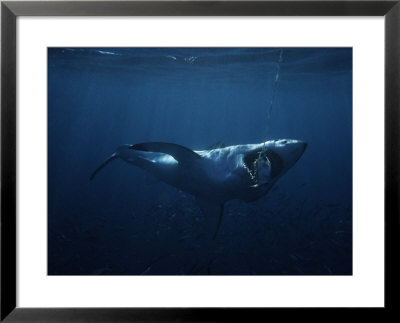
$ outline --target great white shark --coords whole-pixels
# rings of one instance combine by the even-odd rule
[[[95,170],[90,176],[91,180],[107,165],[113,160],[120,159],[130,164],[141,168],[149,173],[159,180],[190,194],[195,197],[206,219],[207,233],[215,238],[221,223],[225,203],[233,199],[238,199],[248,202],[254,201],[265,195],[279,178],[287,172],[302,156],[307,146],[307,142],[291,139],[279,139],[256,144],[237,145],[225,147],[220,146],[205,150],[193,150],[177,144],[161,142],[152,142],[122,145]]]

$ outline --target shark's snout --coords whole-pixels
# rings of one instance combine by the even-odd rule
[[[307,143],[303,141],[295,140],[292,141],[287,143],[288,154],[293,156],[289,156],[288,161],[292,163],[293,159],[295,164],[301,157],[305,151],[307,147]],[[290,167],[293,166],[292,164]]]
[[[276,141],[274,146],[270,148],[280,155],[283,159],[285,166],[288,168],[292,167],[300,158],[303,154],[307,146],[307,143],[303,141],[291,139],[282,139]]]
[[[302,156],[306,149],[308,145],[308,143],[303,141],[297,141],[293,143],[292,142],[294,153],[298,155],[298,159],[297,160]]]
[[[303,141],[291,139],[280,139],[272,142],[268,142],[268,146],[267,155],[271,160],[273,175],[272,177],[275,178],[279,177],[291,168],[300,159],[307,147],[307,143]]]

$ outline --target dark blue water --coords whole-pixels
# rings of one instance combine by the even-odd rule
[[[268,131],[266,125],[281,49],[268,48],[55,48],[48,50],[48,273],[52,275],[309,275],[352,275],[352,50],[347,48],[284,48]],[[118,160],[111,163],[92,181],[88,180],[92,171],[121,144],[154,141],[172,142],[194,149],[204,149],[221,140],[225,145],[260,143],[268,139],[290,138],[308,141],[308,148],[296,165],[281,178],[267,195],[254,202],[230,201],[225,206],[224,217],[217,237],[211,248],[204,240],[204,217],[192,196],[163,183],[149,181],[144,171]]]

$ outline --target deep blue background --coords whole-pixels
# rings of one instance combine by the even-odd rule
[[[59,275],[135,275],[139,274],[168,275],[182,274],[257,275],[335,275],[352,274],[352,48],[284,48],[278,84],[268,132],[266,128],[268,113],[280,50],[273,48],[50,48],[48,55],[48,273]],[[233,201],[226,204],[224,217],[215,245],[205,251],[203,224],[204,219],[193,197],[163,183],[149,183],[144,172],[119,160],[112,163],[91,182],[88,175],[121,144],[154,141],[174,142],[195,149],[204,149],[221,140],[227,145],[259,143],[265,140],[269,139],[288,138],[308,141],[308,148],[297,164],[282,178],[268,195],[253,203]]]

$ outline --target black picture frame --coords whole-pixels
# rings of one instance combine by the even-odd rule
[[[201,308],[54,308],[16,308],[16,184],[16,132],[16,20],[18,16],[262,16],[385,16],[385,22],[385,307],[372,309],[347,309],[346,313],[356,310],[361,311],[370,318],[383,320],[382,316],[396,310],[396,302],[399,284],[398,274],[399,236],[399,158],[400,58],[400,1],[332,1],[327,0],[305,1],[284,1],[262,0],[260,1],[64,1],[2,1],[1,6],[1,289],[0,320],[7,322],[88,322],[185,321],[253,321],[258,317],[266,317],[272,312],[279,315],[287,313],[317,317],[315,312],[325,311],[321,315],[337,316],[343,319],[343,313],[338,314],[338,309],[250,308]]]

